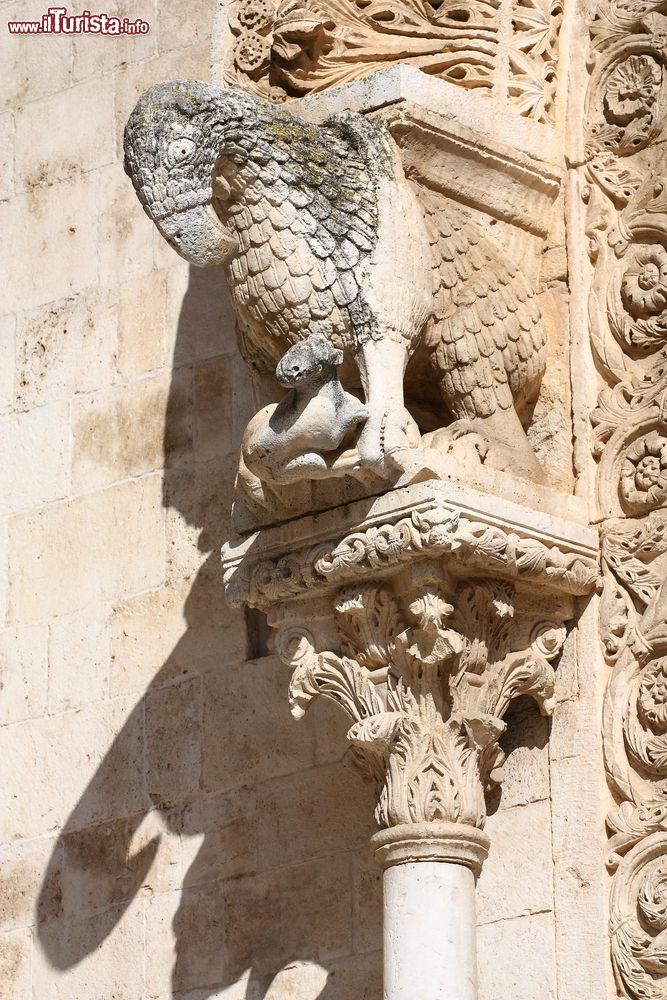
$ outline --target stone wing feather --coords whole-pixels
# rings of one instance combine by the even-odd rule
[[[342,316],[354,347],[373,335],[374,318],[361,290],[365,262],[377,244],[378,220],[377,194],[373,175],[383,164],[376,147],[384,141],[376,128],[357,115],[340,116],[321,128],[279,109],[259,104],[253,122],[244,119],[226,126],[225,148],[242,173],[244,162],[251,165],[253,177],[245,177],[243,203],[231,209],[241,215],[236,224],[241,234],[241,253],[232,266],[232,280],[239,286],[248,284],[248,306],[259,299],[264,319],[269,317],[274,331],[280,331],[283,353],[297,330],[319,328],[330,335],[341,324],[333,319]]]
[[[479,226],[459,212],[452,204],[434,196],[427,206],[427,217],[433,254],[434,308],[432,319],[426,331],[426,345],[432,349],[432,360],[440,374],[442,394],[455,419],[472,419],[490,416],[498,410],[506,410],[528,398],[544,372],[546,357],[546,334],[535,295],[516,264],[502,255],[500,248],[484,237]]]

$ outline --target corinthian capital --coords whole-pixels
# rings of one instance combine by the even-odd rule
[[[506,501],[441,483],[423,483],[346,509],[347,526],[341,511],[295,521],[225,550],[228,595],[263,606],[277,631],[276,646],[281,659],[293,670],[288,694],[293,715],[299,719],[317,696],[335,701],[351,720],[347,736],[355,759],[377,786],[378,851],[406,850],[446,855],[478,871],[489,845],[482,829],[486,818],[485,792],[502,781],[504,757],[499,740],[506,727],[503,719],[513,698],[530,694],[546,715],[554,708],[554,671],[573,612],[571,595],[586,593],[595,581],[594,536],[585,528],[549,517],[550,535],[543,531],[544,516]],[[289,538],[307,542],[297,549]]]
[[[506,581],[477,578],[459,581],[448,577],[436,562],[427,561],[401,579],[342,588],[335,594],[334,611],[341,651],[317,651],[315,638],[306,623],[288,622],[278,632],[278,647],[281,657],[293,670],[289,696],[293,713],[299,718],[318,695],[334,700],[352,720],[348,736],[358,762],[378,785],[377,823],[382,827],[441,822],[483,828],[486,815],[484,791],[501,781],[504,757],[497,741],[506,728],[502,719],[513,697],[531,694],[545,713],[552,709],[554,662],[566,636],[562,623],[537,621],[525,646],[518,635],[522,623],[514,621],[515,587]]]

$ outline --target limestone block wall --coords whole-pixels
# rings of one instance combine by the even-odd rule
[[[129,13],[151,23],[150,34],[134,38],[15,37],[0,26],[2,301],[0,352],[0,762],[0,1000],[279,1000],[373,1000],[380,996],[380,874],[368,849],[375,797],[345,758],[344,720],[323,703],[298,724],[288,715],[285,669],[268,653],[262,622],[227,607],[222,594],[218,548],[229,533],[229,508],[240,437],[250,413],[249,385],[235,346],[233,321],[219,274],[188,270],[143,217],[121,163],[122,127],[139,94],[153,82],[180,77],[209,78],[215,3],[140,0]],[[493,847],[479,887],[481,1000],[582,1000],[606,973],[602,923],[586,915],[603,890],[598,844],[581,838],[581,811],[597,830],[603,792],[596,740],[598,691],[571,638],[560,672],[559,706],[550,724],[521,702],[510,719],[508,777],[488,823]],[[43,4],[2,3],[1,19],[41,17]],[[107,12],[128,13],[121,3]]]

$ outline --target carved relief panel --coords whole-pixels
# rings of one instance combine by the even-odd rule
[[[554,122],[557,78],[558,40],[563,10],[561,0],[514,0],[511,7],[496,0],[291,0],[232,0],[228,9],[228,22],[234,41],[228,68],[228,81],[276,101],[302,96],[363,77],[378,69],[404,62],[456,85],[497,96],[513,105],[519,114],[543,122]]]

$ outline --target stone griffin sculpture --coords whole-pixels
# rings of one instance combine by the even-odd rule
[[[308,407],[292,405],[296,424],[290,433],[289,405],[265,409],[252,423],[243,449],[260,481],[284,481],[285,468],[298,469],[298,454],[319,453],[320,461],[302,461],[303,477],[318,475],[394,478],[407,451],[424,445],[448,453],[462,437],[472,434],[486,463],[538,481],[543,476],[522,426],[522,417],[536,397],[545,367],[546,337],[537,303],[524,277],[455,205],[427,191],[421,202],[403,172],[399,150],[385,126],[352,112],[338,115],[320,127],[252,95],[196,82],[169,82],[148,90],[137,103],[125,129],[125,167],[147,214],[177,252],[195,266],[224,266],[238,323],[240,348],[257,386],[266,382],[289,350],[309,338],[327,342],[342,361],[341,378],[346,391],[363,397],[363,405],[330,409],[331,420],[343,412],[343,424],[327,436],[332,454],[349,442],[348,453],[322,458],[321,422],[309,429]],[[269,466],[258,460],[257,437],[266,441],[273,434]],[[331,378],[320,382],[331,397]],[[284,454],[275,451],[279,440],[285,444]]]

